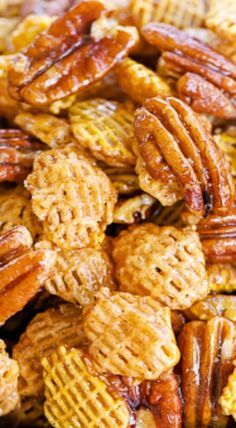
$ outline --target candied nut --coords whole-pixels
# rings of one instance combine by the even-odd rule
[[[30,194],[23,186],[19,185],[14,188],[6,190],[0,193],[0,233],[10,230],[12,227],[21,225],[26,227],[29,231],[33,239],[33,240],[37,239],[42,232],[42,226],[33,212],[31,204]]]
[[[179,336],[178,342],[181,352],[182,391],[184,403],[183,416],[183,423],[185,428],[209,427],[213,426],[226,427],[228,420],[223,414],[218,401],[223,389],[227,383],[227,379],[233,368],[232,362],[236,351],[236,329],[234,323],[222,317],[216,317],[205,323],[202,321],[193,321],[186,324],[183,328]]]
[[[0,338],[0,370],[1,374],[0,383],[0,417],[9,413],[16,407],[19,402],[19,395],[17,389],[17,385],[19,373],[18,363],[13,359],[10,358],[5,349],[6,347],[5,343]]]
[[[26,112],[20,112],[15,118],[14,122],[23,130],[27,132],[40,140],[47,145],[52,148],[56,148],[60,146],[66,145],[72,141],[72,135],[70,126],[66,119],[58,118],[53,115],[49,114],[33,114]]]
[[[206,276],[205,261],[198,235],[198,234],[190,229],[178,229],[172,226],[160,227],[151,223],[132,226],[127,230],[123,231],[113,241],[113,250],[112,254],[115,264],[115,275],[119,284],[119,288],[123,291],[145,296],[149,295],[154,299],[162,304],[169,306],[172,309],[185,309],[191,306],[194,302],[204,298],[209,292],[208,282]]]
[[[146,101],[144,105],[136,111],[134,125],[135,135],[138,141],[141,155],[145,162],[147,170],[152,177],[161,179],[165,184],[169,174],[174,174],[177,181],[183,192],[187,209],[199,219],[213,208],[215,212],[224,213],[232,207],[234,198],[234,187],[228,163],[212,137],[205,124],[193,111],[189,106],[178,99],[170,97],[164,100],[156,97]]]
[[[112,290],[115,290],[115,284],[113,276],[113,265],[106,251],[102,249],[83,248],[70,251],[60,251],[59,248],[56,252],[56,261],[54,271],[50,278],[45,281],[44,286],[50,294],[56,295],[69,302],[83,306],[93,302],[99,289],[104,286]],[[37,248],[47,248],[49,243],[43,241],[37,244]]]
[[[152,197],[144,193],[125,199],[120,199],[116,205],[114,211],[113,222],[120,224],[132,224],[140,221],[149,218],[156,206],[156,200]]]
[[[5,118],[6,118],[10,121],[13,121],[12,120],[18,112],[20,107],[20,103],[17,102],[17,101],[10,97],[8,90],[8,86],[7,73],[9,65],[12,60],[12,56],[10,55],[3,55],[1,56],[0,57],[0,115]]]
[[[78,93],[99,80],[122,58],[127,55],[130,49],[136,41],[133,34],[125,27],[117,26],[113,33],[96,40],[92,35],[87,34],[93,22],[97,20],[105,10],[103,1],[90,0],[81,2],[65,14],[54,21],[46,32],[39,35],[29,47],[15,58],[9,69],[8,75],[10,96],[36,106],[44,106],[74,93]]]
[[[129,58],[126,58],[120,63],[116,66],[116,73],[119,85],[123,91],[127,94],[135,101],[141,104],[148,98],[156,96],[170,96],[172,92],[170,87],[163,78],[159,76],[153,71],[141,64]]]
[[[96,365],[97,370],[102,373],[109,372],[116,375],[131,376],[140,379],[155,379],[163,373],[177,364],[179,359],[179,352],[175,342],[174,334],[171,325],[170,309],[161,305],[149,297],[142,297],[120,292],[110,295],[108,289],[103,289],[97,297],[96,301],[88,310],[85,314],[84,327],[85,334],[90,342],[88,351]]]
[[[227,383],[219,400],[219,403],[221,406],[225,415],[232,415],[235,421],[236,421],[236,367],[235,367],[233,372],[229,377]],[[236,361],[234,361],[234,365],[236,366]]]
[[[172,309],[171,314],[172,327],[175,333],[179,333],[183,327],[186,321],[186,319],[183,313],[184,312],[177,311],[173,311]]]
[[[190,102],[193,107],[200,113],[204,113],[207,107],[207,112],[222,118],[236,118],[236,105],[235,101],[236,87],[236,68],[235,64],[225,57],[217,52],[205,43],[192,37],[187,34],[169,25],[157,23],[152,23],[145,26],[142,32],[145,38],[150,44],[155,46],[163,52],[162,57],[169,67],[178,68],[181,74],[189,72],[188,75],[183,77],[179,85],[179,91],[180,97],[184,97],[185,101]]]
[[[117,394],[112,388],[109,388],[109,384],[104,377],[99,377],[94,368],[92,362],[86,354],[75,348],[68,350],[65,347],[61,346],[46,358],[42,360],[46,399],[44,407],[45,415],[52,426],[63,428],[89,426],[96,428],[103,426],[110,427],[128,428],[130,425],[130,412],[127,404],[124,399]]]
[[[222,216],[215,214],[211,214],[207,219],[203,219],[198,225],[198,232],[200,236],[201,241],[204,254],[208,263],[234,263],[236,260],[236,206],[226,215]]]
[[[152,381],[144,381],[141,386],[141,394],[143,398],[147,404],[147,408],[150,409],[152,414],[153,414],[156,425],[153,427],[170,428],[182,428],[182,406],[180,394],[179,389],[179,381],[177,376],[171,372],[167,372],[162,375],[158,380]],[[144,425],[143,428],[149,428],[149,425]]]
[[[142,190],[160,201],[163,206],[170,206],[174,204],[179,200],[183,198],[182,192],[173,173],[165,162],[158,148],[154,143],[151,138],[149,139],[145,137],[145,147],[140,145],[137,138],[134,142],[133,148],[137,157],[135,170],[138,175],[139,185]]]
[[[103,239],[106,226],[112,222],[113,214],[113,209],[116,202],[116,193],[109,179],[103,171],[94,165],[90,159],[81,154],[75,149],[69,148],[46,151],[38,156],[35,161],[33,172],[28,177],[25,183],[27,189],[32,193],[32,207],[35,214],[43,223],[46,239],[50,240],[60,248],[66,250],[98,245]]]
[[[31,237],[26,228],[22,226],[18,226],[5,233],[0,235],[0,272],[1,276],[0,293],[0,324],[4,324],[6,320],[17,312],[21,310],[36,293],[42,285],[43,281],[45,281],[55,260],[53,252],[48,250],[30,251]]]
[[[138,182],[138,178],[134,170],[131,166],[129,167],[117,168],[113,167],[109,167],[105,165],[100,165],[101,167],[108,176],[110,179],[114,187],[120,195],[127,195],[131,194],[140,190]]]
[[[122,167],[128,165],[132,165],[136,162],[132,151],[133,127],[134,110],[132,106],[116,101],[109,101],[104,99],[96,98],[95,99],[78,102],[71,106],[69,110],[69,117],[73,132],[75,137],[82,146],[90,150],[95,158],[102,161],[111,166],[118,166]]]
[[[50,356],[52,352],[60,345],[64,344],[69,347],[76,346],[86,346],[86,340],[82,326],[82,314],[79,308],[69,304],[65,304],[56,309],[51,308],[35,316],[28,325],[25,331],[20,338],[18,343],[13,347],[13,354],[14,358],[18,363],[20,371],[19,384],[19,391],[21,398],[28,397],[43,397],[43,384],[41,360],[44,357]]]
[[[155,213],[155,217],[153,218],[153,222],[159,226],[167,226],[169,225],[174,226],[178,228],[183,228],[184,224],[182,220],[181,215],[182,212],[184,207],[184,203],[181,201],[169,207],[164,207],[160,205],[156,211]]]
[[[209,0],[208,9],[205,22],[207,27],[214,31],[221,37],[228,40],[235,41],[236,35],[236,5],[234,0],[227,0],[224,2],[224,6],[222,9],[222,3],[220,3],[220,0]]]
[[[217,294],[215,295],[209,295],[203,300],[194,304],[194,305],[185,312],[186,316],[190,319],[196,319],[200,320],[205,321],[217,316],[222,316],[236,322],[236,296],[232,295],[225,295]]]
[[[136,25],[141,28],[144,25],[150,22],[164,22],[168,24],[171,24],[178,28],[191,27],[197,27],[202,25],[205,17],[206,5],[205,0],[191,0],[179,2],[178,0],[131,0],[130,5],[130,12]]]
[[[222,132],[213,136],[216,142],[224,153],[229,162],[231,166],[231,172],[233,176],[236,176],[236,132],[232,136],[230,133],[230,128],[229,131]]]
[[[209,283],[211,290],[212,291],[218,293],[230,293],[236,291],[236,266],[224,264],[216,263],[218,264],[211,264],[207,266],[207,271]]]
[[[6,48],[7,52],[11,53],[15,53],[20,51],[25,48],[34,41],[35,38],[42,32],[46,30],[49,26],[55,19],[50,17],[46,15],[36,16],[38,15],[31,15],[27,17],[17,25],[15,23],[14,30],[10,34],[8,39],[6,43]]]
[[[11,182],[23,182],[32,169],[33,162],[35,157],[39,152],[46,147],[42,144],[34,140],[27,134],[20,130],[16,129],[0,129],[0,182],[8,181]]]

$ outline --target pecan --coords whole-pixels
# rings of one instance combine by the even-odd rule
[[[7,181],[19,182],[23,182],[31,170],[36,153],[46,147],[45,145],[38,142],[22,131],[17,129],[0,129],[0,182]]]
[[[170,97],[165,100],[156,97],[146,101],[143,107],[136,111],[134,126],[135,135],[138,141],[141,155],[146,163],[147,170],[154,179],[161,170],[165,172],[160,176],[164,182],[168,174],[174,174],[178,183],[182,187],[187,209],[198,217],[205,215],[212,209],[216,212],[225,213],[232,206],[234,197],[234,188],[230,172],[230,168],[221,151],[216,144],[206,126],[187,104],[175,98]],[[155,163],[155,146],[160,151],[162,158],[162,169]],[[154,158],[150,156],[149,149],[150,143],[154,148],[152,152]]]
[[[134,38],[125,27],[116,27],[114,31],[100,37],[94,37],[89,31],[92,23],[98,19],[105,11],[104,3],[93,0],[81,2],[67,13],[53,22],[46,32],[39,35],[27,49],[17,56],[8,73],[9,83],[9,91],[12,97],[26,102],[33,105],[48,105],[73,93],[81,91],[102,78],[122,57],[126,55],[133,44]]]
[[[222,410],[218,402],[221,393],[227,382],[227,378],[233,369],[233,360],[236,350],[236,331],[234,323],[222,317],[215,317],[206,323],[202,321],[193,321],[186,324],[180,333],[178,342],[182,355],[181,367],[182,377],[182,391],[184,403],[183,420],[185,428],[210,427],[227,427],[228,418],[222,414]]]
[[[30,234],[25,227],[21,226],[14,228],[0,236],[0,273],[1,277],[0,294],[0,324],[2,324],[10,317],[23,308],[30,299],[34,296],[41,286],[42,282],[46,278],[54,260],[54,254],[49,251],[32,251],[30,248],[32,241]]]
[[[224,216],[220,216],[215,214],[211,214],[208,218],[201,221],[198,226],[198,232],[199,232],[203,250],[206,258],[209,263],[232,263],[236,261],[236,206],[228,213],[230,214]]]
[[[219,117],[226,118],[236,118],[236,102],[235,98],[236,92],[236,65],[232,62],[203,42],[192,37],[169,25],[157,23],[152,23],[145,26],[143,30],[143,34],[146,40],[152,45],[156,46],[163,52],[162,57],[168,65],[168,67],[178,68],[183,74],[187,72],[195,73],[185,76],[178,86],[180,97],[191,104],[198,112],[206,112],[205,108],[207,107],[207,112]],[[207,90],[207,99],[206,96],[206,88]]]

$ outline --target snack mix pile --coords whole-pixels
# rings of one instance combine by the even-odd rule
[[[0,428],[236,428],[236,53],[236,0],[59,0],[0,0],[0,375]]]

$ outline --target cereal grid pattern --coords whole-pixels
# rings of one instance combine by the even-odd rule
[[[129,411],[124,401],[118,397],[116,398],[111,395],[105,382],[90,372],[83,358],[83,354],[78,350],[72,348],[69,352],[63,347],[61,347],[52,354],[51,358],[43,359],[42,363],[44,370],[44,374],[45,392],[46,400],[44,408],[46,416],[51,424],[56,428],[77,428],[81,427],[100,428],[109,428],[113,427],[125,428],[129,428]]]
[[[234,42],[236,37],[236,5],[235,0],[225,0],[222,8],[222,3],[218,0],[209,0],[209,6],[208,13],[206,17],[206,23],[207,27],[216,32],[220,37],[225,38]]]

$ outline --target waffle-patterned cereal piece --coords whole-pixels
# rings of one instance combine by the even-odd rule
[[[234,135],[227,134],[227,130],[226,132],[220,133],[215,135],[214,138],[217,143],[223,152],[225,153],[226,157],[230,163],[231,167],[231,171],[233,176],[236,176],[236,131]]]
[[[109,177],[115,189],[117,190],[118,194],[124,195],[128,195],[133,193],[139,191],[140,189],[138,181],[138,178],[133,167],[126,167],[120,168],[112,167],[108,167],[105,165],[101,165],[101,167],[104,171]]]
[[[39,34],[47,29],[51,23],[56,19],[51,17],[47,15],[29,15],[15,27],[14,31],[12,31],[8,39],[7,44],[8,49],[7,49],[9,53],[15,53],[20,51],[30,45]]]
[[[209,292],[208,282],[206,276],[205,261],[198,235],[198,234],[190,229],[178,229],[172,226],[159,227],[151,223],[146,224],[131,226],[128,230],[122,231],[118,237],[113,240],[113,257],[115,264],[115,274],[121,289],[123,291],[145,296],[150,296],[157,301],[168,306],[172,309],[186,309],[191,306],[194,302],[204,298]]]
[[[97,98],[95,99],[75,103],[69,110],[69,115],[72,128],[75,137],[82,146],[89,149],[96,158],[103,161],[112,166],[120,166],[131,165],[135,163],[135,159],[132,150],[133,126],[132,128],[133,118],[133,109],[124,103]]]
[[[42,313],[36,315],[29,324],[20,338],[19,342],[14,346],[13,353],[14,359],[18,362],[20,371],[19,386],[19,392],[21,397],[27,397],[31,396],[38,397],[42,397],[43,391],[43,385],[41,359],[48,356],[59,346],[63,344],[70,347],[75,346],[84,346],[86,341],[82,326],[82,317],[80,309],[70,304],[65,304],[56,309],[51,308]]]
[[[207,322],[199,321],[193,321],[186,324],[179,335],[178,342],[181,352],[182,391],[184,403],[183,412],[183,426],[186,428],[211,427],[217,427],[226,428],[228,421],[228,417],[224,415],[218,401],[225,386],[229,375],[233,369],[233,360],[235,356],[236,348],[236,328],[234,323],[222,317],[216,317]]]
[[[92,33],[92,24],[105,14],[109,12],[102,1],[84,0],[63,15],[58,17],[50,26],[46,32],[42,33],[24,50],[17,56],[8,73],[9,89],[11,96],[34,106],[45,106],[75,93],[79,93],[103,78],[115,65],[121,59],[128,54],[130,50],[137,41],[137,32],[135,28],[118,26],[108,19],[106,26],[106,31],[98,31],[98,35]]]
[[[221,37],[235,42],[236,34],[236,4],[234,0],[225,0],[223,8],[221,2],[220,4],[220,0],[209,0],[209,4],[208,11],[206,18],[206,26],[215,32]]]
[[[4,324],[9,318],[19,311],[21,311],[28,302],[33,298],[49,275],[52,269],[55,258],[54,253],[49,250],[31,250],[32,240],[31,236],[27,229],[21,225],[13,228],[6,232],[0,235],[0,275],[1,279],[0,284],[0,325]]]
[[[0,338],[0,371],[1,375],[0,380],[0,417],[12,411],[16,407],[19,402],[19,397],[17,389],[18,375],[19,377],[19,370],[17,362],[13,359],[10,358],[5,349],[6,345]]]
[[[170,96],[172,92],[170,87],[163,78],[159,76],[153,71],[141,64],[129,58],[125,58],[121,63],[117,65],[116,69],[116,73],[119,85],[123,91],[127,94],[136,102],[141,104],[148,98],[156,96]]]
[[[170,177],[174,177],[182,190],[187,208],[198,220],[212,209],[221,215],[227,212],[233,205],[235,191],[229,165],[210,133],[204,121],[186,104],[177,98],[169,97],[165,99],[156,97],[146,101],[144,105],[135,112],[134,132],[138,142],[140,154],[146,166],[147,172],[158,182],[168,183]]]
[[[40,140],[45,143],[51,148],[56,148],[61,146],[66,145],[72,141],[72,135],[69,123],[64,119],[55,117],[54,115],[48,114],[33,114],[26,112],[20,112],[15,118],[14,122],[22,129]]]
[[[56,295],[69,302],[83,306],[87,305],[93,301],[97,293],[102,286],[108,287],[109,289],[114,290],[115,288],[115,284],[113,276],[113,265],[106,251],[102,249],[84,248],[65,252],[58,250],[56,252],[56,262],[54,272],[48,280],[43,285],[50,294]],[[48,243],[43,241],[37,244],[37,248],[47,248]]]
[[[157,204],[155,199],[149,195],[144,193],[139,194],[141,195],[134,196],[127,199],[123,199],[119,200],[115,207],[113,221],[114,223],[123,224],[132,224],[144,220],[148,219],[151,215]]]
[[[130,412],[126,403],[107,383],[105,379],[98,376],[94,370],[92,363],[87,356],[77,349],[68,350],[61,346],[50,356],[42,360],[44,371],[45,396],[46,400],[44,407],[45,414],[51,425],[56,428],[77,428],[81,427],[100,428],[109,428],[113,426],[121,428],[129,428],[130,424]]]
[[[131,0],[130,5],[130,11],[133,17],[135,23],[139,28],[150,22],[161,22],[173,25],[179,28],[202,26],[206,9],[206,5],[204,0],[190,0],[186,1],[170,0]]]
[[[214,292],[219,293],[230,293],[236,291],[236,267],[232,265],[215,263],[217,264],[211,264],[207,266],[207,271],[210,289]]]
[[[2,191],[0,194],[0,232],[4,232],[10,230],[12,227],[21,225],[26,227],[29,231],[34,241],[42,232],[42,226],[35,215],[33,213],[31,203],[30,194],[23,186],[19,185],[14,188]]]
[[[103,238],[103,234],[107,225],[112,222],[113,211],[116,200],[116,193],[109,179],[103,171],[97,167],[86,157],[82,155],[76,150],[69,148],[52,150],[43,153],[36,158],[33,171],[28,177],[26,181],[26,186],[32,195],[32,203],[33,211],[43,223],[46,238],[54,243],[59,247],[63,249],[71,249],[97,245]]]
[[[203,300],[194,304],[191,308],[184,312],[188,319],[197,319],[203,321],[205,321],[217,316],[223,316],[235,322],[236,320],[236,296],[234,295],[217,294],[213,294],[208,296]]]
[[[162,307],[150,297],[144,297],[136,296],[126,293],[116,293],[109,296],[109,290],[106,289],[100,292],[94,304],[85,315],[84,326],[85,333],[90,343],[88,350],[97,367],[100,372],[109,372],[113,374],[125,376],[130,376],[141,379],[155,379],[164,372],[176,365],[179,359],[179,352],[175,342],[174,335],[171,324],[170,309],[166,307]]]
[[[228,415],[232,415],[235,421],[236,421],[236,367],[235,367],[233,372],[229,377],[227,383],[219,400],[219,402],[223,410],[224,414]],[[236,361],[234,361],[234,365],[236,366]]]
[[[20,11],[20,15],[23,17],[34,14],[45,15],[51,16],[54,17],[60,15],[71,7],[79,1],[75,0],[56,0],[58,1],[50,0],[17,0],[22,2],[21,8]]]

